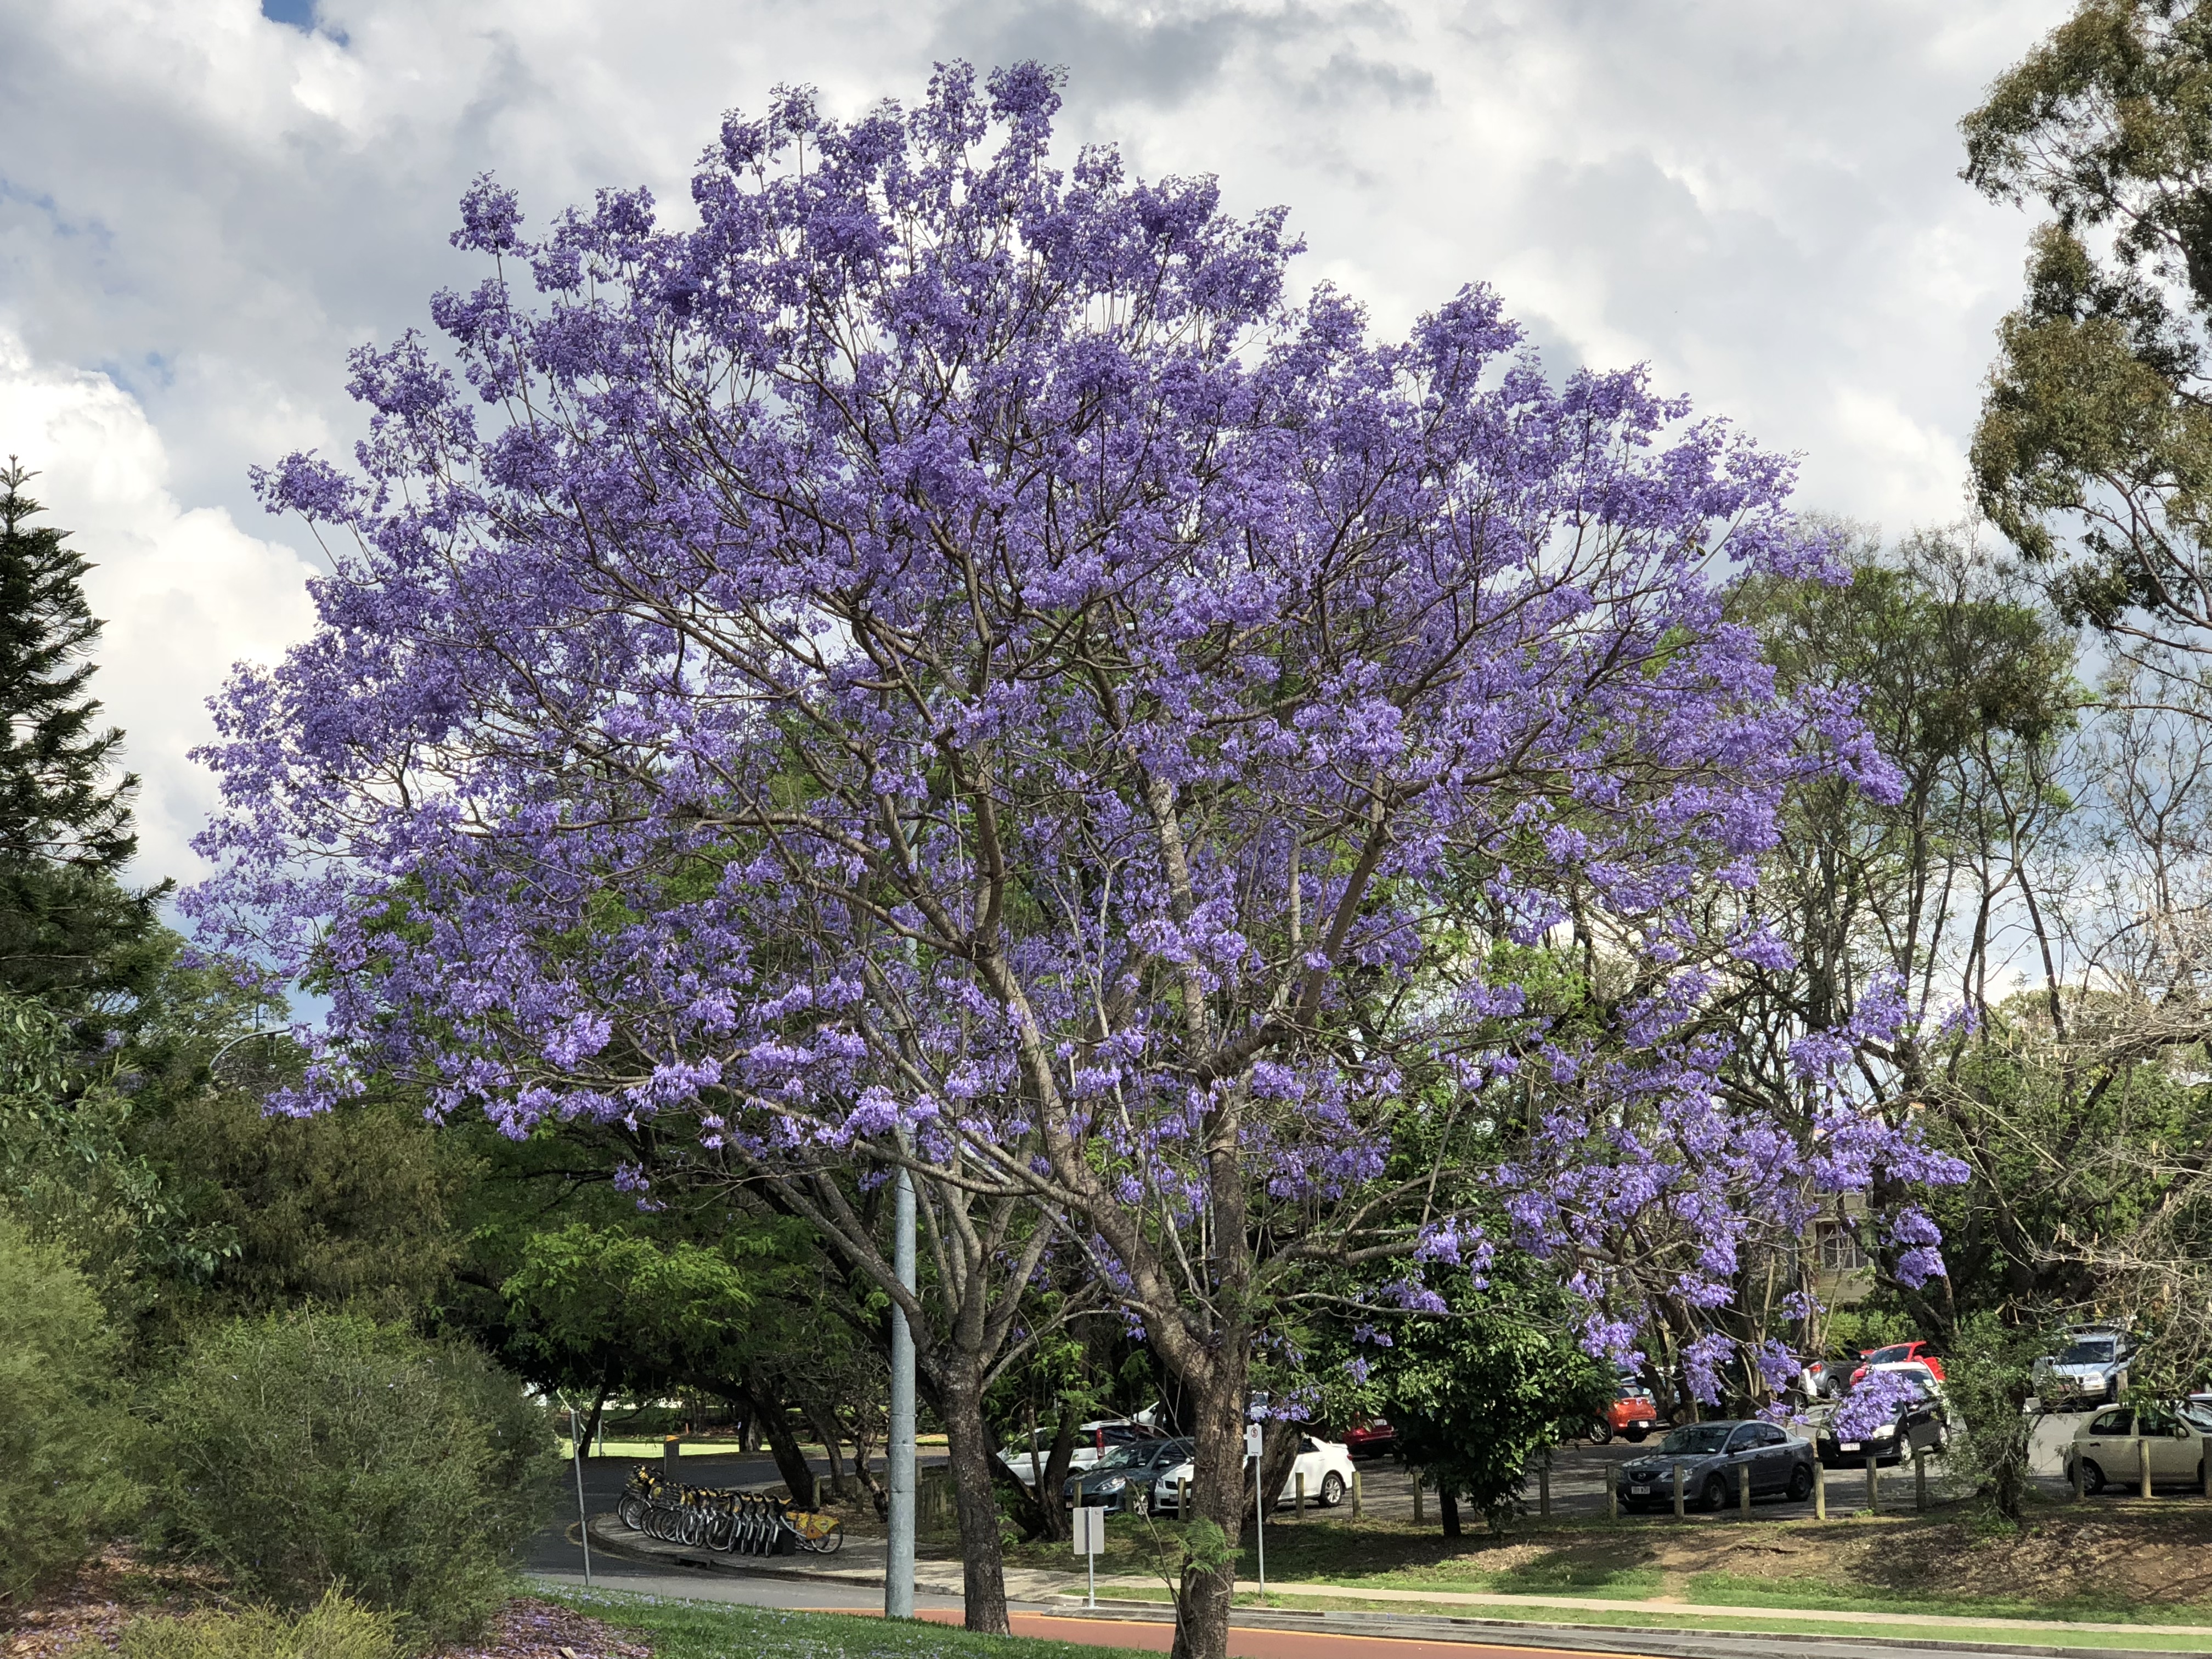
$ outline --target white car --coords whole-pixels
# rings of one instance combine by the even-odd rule
[[[1350,1491],[1353,1477],[1353,1460],[1346,1444],[1303,1435],[1297,1455],[1276,1504],[1278,1508],[1296,1503],[1298,1477],[1304,1476],[1307,1500],[1328,1509],[1342,1504]],[[1154,1483],[1152,1499],[1154,1513],[1176,1510],[1181,1483],[1195,1478],[1193,1464],[1186,1463],[1165,1472]],[[1246,1474],[1249,1480],[1251,1463],[1246,1460]]]
[[[1116,1447],[1153,1437],[1149,1424],[1134,1419],[1095,1420],[1080,1425],[1066,1472],[1070,1477],[1080,1475],[1095,1467],[1105,1454]],[[1051,1440],[1041,1437],[1034,1450],[1034,1470],[1032,1467],[1032,1449],[1027,1445],[1007,1449],[1000,1455],[1024,1486],[1033,1486],[1050,1462]]]
[[[2110,1486],[2124,1490],[2138,1483],[2146,1446],[2152,1481],[2185,1481],[2201,1490],[2204,1477],[2208,1443],[2212,1443],[2212,1419],[2192,1407],[2147,1401],[2106,1407],[2087,1416],[2063,1453],[2063,1468],[2071,1483],[2078,1463],[2081,1490],[2093,1497]]]

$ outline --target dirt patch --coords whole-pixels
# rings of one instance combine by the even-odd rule
[[[1657,1575],[1662,1596],[1688,1600],[1692,1580],[1709,1575],[1824,1589],[1835,1595],[2018,1601],[2041,1604],[2106,1602],[2181,1605],[2212,1602],[2212,1509],[2161,1514],[2152,1511],[2078,1516],[2056,1511],[2037,1516],[2019,1530],[1995,1529],[1976,1517],[1907,1517],[1741,1526],[1710,1523],[1519,1536],[1399,1566],[1424,1579],[1510,1577],[1532,1588]]]
[[[509,1602],[478,1641],[447,1650],[447,1659],[650,1659],[651,1649],[632,1639],[636,1632],[622,1631],[559,1604],[524,1596]]]

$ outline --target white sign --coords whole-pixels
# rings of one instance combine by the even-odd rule
[[[1261,1455],[1263,1431],[1262,1425],[1257,1423],[1248,1424],[1245,1434],[1245,1453],[1248,1457],[1258,1457]]]
[[[1106,1510],[1103,1507],[1078,1507],[1073,1510],[1073,1548],[1074,1554],[1093,1556],[1104,1552],[1106,1546]]]

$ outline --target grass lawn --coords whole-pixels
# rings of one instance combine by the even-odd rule
[[[1996,1527],[1977,1510],[1960,1504],[1921,1516],[1840,1516],[1825,1522],[1767,1516],[1744,1524],[1732,1517],[1595,1519],[1524,1525],[1498,1539],[1477,1530],[1454,1540],[1405,1522],[1369,1520],[1355,1528],[1343,1512],[1268,1525],[1266,1552],[1270,1581],[1368,1589],[1644,1601],[1655,1598],[1708,1605],[1848,1611],[1884,1614],[2165,1625],[2212,1625],[2212,1507],[2160,1503],[2132,1508],[2045,1505],[2023,1529]],[[1100,1576],[1158,1585],[1157,1549],[1175,1545],[1176,1523],[1112,1517]],[[1017,1547],[1008,1559],[1066,1571],[1079,1566],[1063,1545]],[[1249,1534],[1240,1554],[1239,1577],[1257,1577]],[[1585,1623],[1612,1616],[1586,1611],[1561,1615]],[[1460,1616],[1490,1616],[1481,1607],[1442,1607]],[[1284,1604],[1318,1607],[1324,1599],[1302,1595]],[[1364,1603],[1373,1612],[1411,1605]]]
[[[615,1592],[533,1586],[531,1591],[617,1627],[638,1632],[653,1648],[655,1659],[1157,1659],[1157,1656],[1047,1640],[981,1636],[943,1626],[846,1614],[816,1613],[676,1601]]]
[[[1808,1635],[1837,1639],[1892,1638],[1971,1643],[1997,1648],[2010,1645],[2048,1649],[2051,1634],[1999,1626],[1946,1626],[1935,1630],[1906,1616],[1896,1622],[1834,1623],[1782,1618],[1672,1613],[1640,1607],[1604,1609],[1531,1604],[1508,1608],[1412,1601],[1376,1602],[1303,1595],[1292,1596],[1239,1593],[1237,1606],[1295,1610],[1414,1614],[1488,1621],[1644,1629],[1754,1632],[1770,1635]],[[2105,1648],[2212,1654],[2212,1637],[2162,1632],[2154,1626],[2124,1632],[2066,1631],[2063,1639],[2069,1648]],[[1164,1601],[1165,1592],[1115,1588],[1115,1600]]]

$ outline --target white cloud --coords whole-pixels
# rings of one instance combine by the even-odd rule
[[[197,866],[187,844],[213,801],[212,781],[187,761],[187,750],[213,733],[203,702],[235,659],[271,660],[311,623],[305,564],[292,550],[245,534],[223,507],[184,507],[168,489],[168,465],[161,439],[135,400],[102,374],[36,365],[19,339],[0,332],[0,430],[9,448],[40,464],[27,491],[48,508],[40,524],[71,532],[72,544],[95,565],[84,581],[89,603],[106,623],[94,690],[128,734],[126,763],[145,779],[138,814],[143,869],[155,873],[185,873]]]
[[[422,321],[427,294],[477,275],[445,242],[460,189],[487,168],[520,187],[536,222],[600,185],[646,183],[680,216],[689,166],[730,106],[759,108],[777,82],[814,82],[838,111],[920,91],[935,59],[1041,58],[1068,65],[1068,142],[1121,141],[1139,171],[1216,173],[1238,210],[1286,202],[1311,248],[1306,270],[1357,292],[1390,329],[1474,279],[1492,281],[1556,367],[1649,361],[1657,382],[1803,459],[1803,501],[1899,530],[1958,513],[1960,465],[1996,319],[2017,295],[2027,221],[1960,185],[1956,122],[1990,80],[2070,9],[2065,0],[1837,0],[1790,7],[1739,0],[321,0],[319,35],[267,21],[252,0],[0,0],[0,313],[39,362],[102,373],[137,403],[166,456],[180,526],[196,508],[249,513],[246,467],[303,444],[342,448],[358,422],[343,392],[344,350]],[[167,800],[199,798],[140,738],[133,748]],[[264,555],[271,597],[252,627],[286,612],[297,574]],[[71,458],[34,456],[58,479]]]

